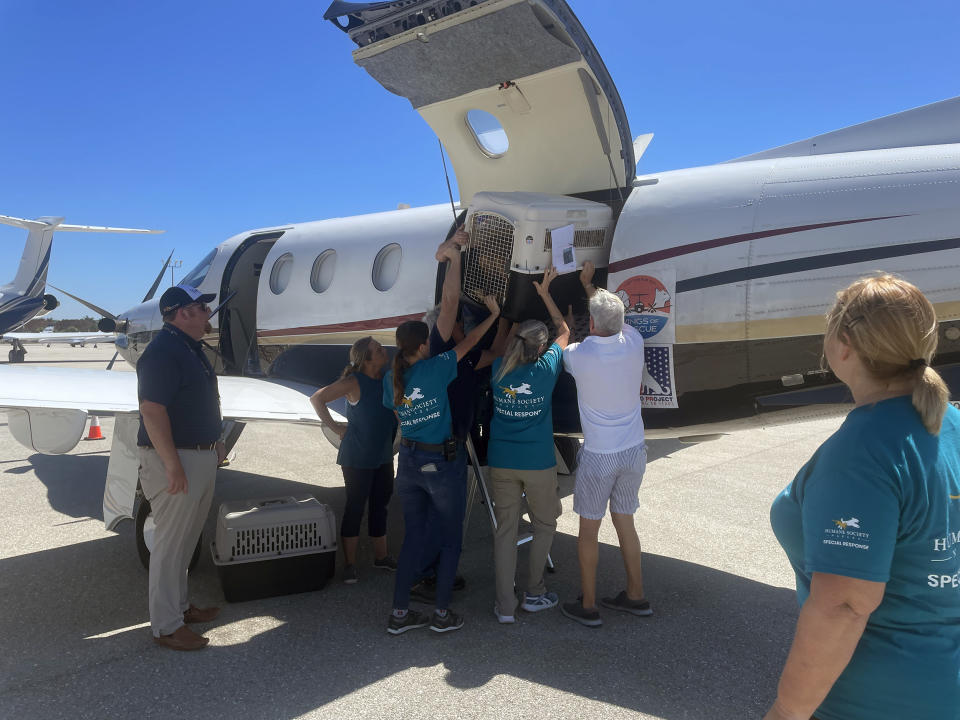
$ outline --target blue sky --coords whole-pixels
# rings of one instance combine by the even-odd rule
[[[0,0],[0,214],[28,217],[60,214],[73,223],[166,229],[164,236],[58,234],[55,239],[49,281],[117,312],[139,301],[170,249],[184,262],[178,278],[218,243],[236,233],[253,228],[445,201],[446,190],[436,138],[405,100],[389,94],[352,63],[350,38],[321,18],[329,2],[221,0],[147,3],[112,0]],[[638,171],[649,172],[713,163],[960,94],[956,29],[960,24],[960,4],[938,0],[910,3],[870,0],[794,3],[571,0],[570,4],[593,39],[621,94],[633,134],[656,133]],[[25,232],[0,226],[0,284],[11,280],[23,247]],[[54,318],[88,314],[79,305],[66,300]]]

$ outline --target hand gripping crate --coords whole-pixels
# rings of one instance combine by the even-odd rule
[[[329,506],[320,503],[309,494],[276,498],[238,501],[223,503],[219,508],[215,542],[210,546],[227,602],[236,602],[321,589],[334,574],[337,545],[335,516]]]

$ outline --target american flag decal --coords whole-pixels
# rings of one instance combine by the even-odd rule
[[[642,406],[646,408],[677,408],[673,364],[673,345],[646,345],[644,349],[645,357],[645,365],[643,373],[643,383]]]

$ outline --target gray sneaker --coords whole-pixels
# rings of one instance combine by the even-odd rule
[[[653,612],[649,602],[645,599],[633,600],[628,597],[626,591],[621,591],[616,597],[610,598],[601,598],[599,602],[603,606],[612,609],[633,614],[639,616],[651,616]]]
[[[374,559],[373,564],[374,568],[390,571],[396,571],[397,567],[397,561],[391,555],[387,555],[382,558]]]
[[[433,632],[443,633],[460,629],[463,625],[463,617],[457,614],[452,611],[448,610],[446,616],[441,616],[434,612],[430,628]]]
[[[562,613],[569,618],[586,626],[591,627],[598,627],[602,625],[602,620],[597,609],[588,610],[582,606],[582,602],[578,599],[578,601],[563,603],[560,607]]]
[[[344,566],[343,573],[343,582],[346,584],[355,584],[358,582],[359,576],[356,565],[352,564],[348,564]]]
[[[429,620],[426,615],[415,610],[408,610],[407,614],[402,618],[396,617],[392,612],[390,615],[387,631],[391,634],[397,635],[416,628],[424,627],[429,624]]]
[[[554,608],[559,602],[559,598],[557,594],[553,592],[546,592],[539,595],[530,595],[525,593],[523,601],[521,605],[522,609],[531,613]]]

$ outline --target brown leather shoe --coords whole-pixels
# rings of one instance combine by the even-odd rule
[[[196,633],[185,625],[180,627],[173,634],[154,637],[154,642],[159,645],[173,650],[184,651],[200,650],[208,645],[209,639]]]
[[[184,612],[183,618],[185,623],[204,623],[212,621],[219,615],[220,607],[197,608],[191,604],[188,609]]]

